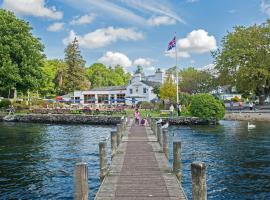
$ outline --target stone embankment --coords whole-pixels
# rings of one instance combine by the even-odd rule
[[[70,124],[86,124],[107,125],[115,125],[120,123],[121,121],[121,117],[105,116],[98,116],[84,115],[64,114],[27,114],[23,115],[15,115],[8,117],[7,117],[5,121],[14,122],[22,122],[43,123],[51,123]],[[1,116],[0,121],[2,121],[6,118]]]
[[[270,112],[229,112],[225,114],[224,120],[231,120],[248,121],[270,121]]]
[[[216,124],[218,123],[214,120],[210,121],[208,120],[204,120],[197,117],[171,117],[173,118],[167,117],[161,117],[162,120],[164,121],[168,121],[170,125],[203,125]],[[160,119],[160,118],[153,118],[157,120]]]

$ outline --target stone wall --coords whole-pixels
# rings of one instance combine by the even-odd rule
[[[175,118],[161,117],[162,120],[164,121],[168,121],[170,125],[204,125],[215,124],[218,122],[214,121],[210,121],[201,119],[197,117],[179,117]],[[160,118],[153,118],[157,120],[160,119]]]
[[[80,115],[64,114],[27,114],[25,115],[14,115],[14,117],[12,120],[8,120],[8,121],[17,122],[23,122],[44,123],[51,123],[70,124],[86,124],[107,125],[115,125],[121,122],[121,117],[103,116]]]

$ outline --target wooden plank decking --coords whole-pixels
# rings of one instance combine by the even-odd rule
[[[187,199],[181,186],[176,177],[168,166],[168,162],[165,156],[161,151],[161,148],[156,138],[148,126],[144,127],[136,125],[128,126],[121,143],[118,148],[117,153],[114,158],[111,166],[107,175],[102,183],[98,192],[94,200],[162,200],[182,200]]]

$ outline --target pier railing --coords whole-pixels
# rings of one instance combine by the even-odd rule
[[[206,174],[206,164],[199,162],[194,162],[189,166],[191,167],[192,189],[192,200],[207,200]],[[75,169],[75,189],[74,198],[77,200],[87,200],[89,195],[88,182],[88,170],[87,163],[81,162],[76,164]],[[169,159],[168,132],[168,129],[162,129],[161,125],[156,123],[156,120],[152,119],[148,119],[148,122],[154,135],[155,135],[163,153],[164,153],[167,159]],[[110,138],[107,138],[111,140],[111,159],[112,161],[121,142],[122,138],[127,132],[127,128],[130,119],[126,118],[122,119],[120,124],[117,124],[117,130],[111,132]],[[181,154],[181,141],[173,141],[173,160],[172,171],[175,175],[179,181],[179,184],[181,184],[182,173]],[[104,179],[108,173],[109,166],[107,160],[107,155],[106,146],[107,142],[106,140],[99,143],[99,149],[100,171],[100,178],[101,186]]]

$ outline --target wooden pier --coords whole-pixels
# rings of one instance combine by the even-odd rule
[[[152,131],[149,126],[144,127],[144,126],[135,125],[131,122],[129,122],[118,137],[122,138],[121,142],[113,156],[112,163],[107,172],[105,177],[101,177],[102,182],[94,200],[133,200],[137,199],[148,200],[185,200],[187,199],[179,181],[168,165],[168,160],[163,152],[164,148],[160,144],[157,139],[155,131]]]

